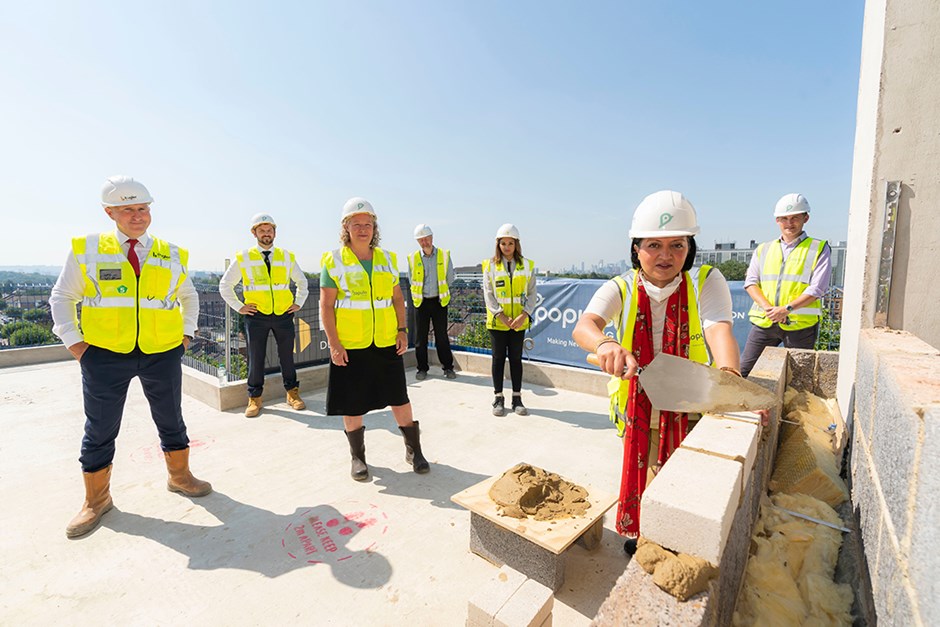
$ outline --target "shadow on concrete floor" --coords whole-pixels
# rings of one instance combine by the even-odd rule
[[[223,523],[215,526],[194,525],[144,516],[115,509],[105,515],[101,525],[117,532],[150,539],[188,557],[190,570],[239,569],[258,573],[271,578],[305,567],[330,567],[335,580],[355,588],[378,589],[391,579],[392,565],[368,541],[384,523],[379,519],[371,518],[368,511],[342,513],[330,505],[315,505],[308,508],[297,508],[292,514],[282,515],[236,501],[219,491],[191,501],[195,505],[201,506]],[[350,541],[365,531],[370,537],[364,538],[365,546],[358,550],[350,547]]]

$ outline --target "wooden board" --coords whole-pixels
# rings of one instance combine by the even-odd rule
[[[555,554],[559,554],[569,547],[578,537],[591,527],[617,500],[615,496],[600,492],[588,486],[583,486],[588,492],[588,501],[590,506],[584,514],[580,516],[552,521],[540,521],[530,518],[521,519],[500,515],[498,507],[489,496],[489,491],[492,486],[504,473],[500,473],[462,491],[452,496],[452,501],[498,525],[525,538],[539,546]]]

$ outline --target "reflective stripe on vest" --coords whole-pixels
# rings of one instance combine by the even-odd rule
[[[151,354],[165,352],[178,346],[183,340],[183,320],[177,297],[179,288],[187,274],[188,251],[154,237],[148,256],[140,264],[141,275],[137,278],[114,232],[72,238],[72,251],[80,267],[84,281],[81,317],[81,325],[85,341],[89,344],[120,353],[130,353],[137,345],[143,353]]]
[[[502,259],[498,263],[493,267],[490,279],[497,302],[501,305],[503,313],[511,319],[518,317],[523,312],[527,302],[527,290],[529,281],[534,272],[534,261],[524,258],[521,263],[516,263],[512,279],[507,271]],[[509,330],[509,326],[505,324],[487,308],[486,328],[497,330]],[[484,276],[490,270],[492,259],[485,259],[482,263]],[[527,318],[521,330],[528,329],[531,321]]]
[[[337,332],[341,344],[348,349],[368,348],[373,342],[378,348],[396,345],[398,323],[392,299],[397,265],[396,254],[373,248],[373,264],[371,278],[349,247],[344,247],[324,254],[321,263],[337,286],[337,296],[334,306]]]
[[[710,364],[710,358],[705,341],[700,314],[700,295],[706,279],[712,267],[705,265],[685,273],[688,308],[689,330],[689,359],[699,363]],[[637,284],[639,279],[637,270],[632,270],[624,275],[618,276],[613,279],[620,289],[622,302],[627,305],[627,281],[631,282],[631,290],[629,306],[624,306],[620,318],[614,323],[618,340],[625,349],[632,352],[632,345],[638,305],[638,293]],[[629,394],[629,381],[612,376],[608,383],[608,392],[610,396],[610,420],[616,425],[619,437],[624,435],[626,410]]]
[[[784,262],[783,257],[783,246],[780,240],[762,243],[755,253],[758,257],[760,270],[759,287],[772,306],[780,306],[791,302],[803,294],[810,283],[820,256],[827,241],[807,237],[798,244]],[[781,329],[789,331],[808,328],[818,323],[822,313],[819,298],[814,300],[788,314],[788,321],[779,325]],[[773,324],[761,307],[755,301],[749,311],[749,319],[753,324],[762,328],[769,328]]]
[[[236,253],[236,258],[242,275],[243,295],[246,304],[256,304],[259,313],[281,315],[294,303],[294,297],[290,290],[290,275],[295,262],[294,253],[280,248],[273,248],[270,257],[271,268],[269,273],[262,253],[256,246]]]
[[[419,307],[423,301],[424,269],[421,249],[409,256],[409,264],[411,272],[411,284],[410,288],[413,302],[415,307]],[[441,306],[447,306],[450,300],[449,287],[447,283],[447,271],[450,254],[448,250],[437,248],[436,266],[437,268],[439,297]]]

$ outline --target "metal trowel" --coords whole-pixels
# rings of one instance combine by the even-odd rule
[[[639,379],[653,406],[659,410],[692,413],[716,413],[734,411],[752,411],[772,408],[777,399],[771,392],[756,384],[733,374],[686,359],[660,352],[646,367],[640,369]],[[587,357],[589,362],[597,365],[596,356],[592,354]]]

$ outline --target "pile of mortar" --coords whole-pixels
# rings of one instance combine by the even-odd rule
[[[586,489],[563,479],[558,475],[525,463],[520,463],[504,473],[491,487],[489,493],[491,500],[499,506],[501,515],[522,519],[529,517],[542,521],[569,518],[582,515],[590,506],[587,500],[588,494]]]

